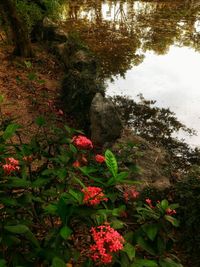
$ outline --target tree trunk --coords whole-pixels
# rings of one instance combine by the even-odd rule
[[[3,10],[10,25],[12,31],[13,39],[15,46],[14,54],[25,57],[32,57],[33,55],[31,44],[29,39],[28,32],[26,29],[26,26],[21,19],[17,13],[16,9],[16,5],[14,0],[0,0],[0,5]]]

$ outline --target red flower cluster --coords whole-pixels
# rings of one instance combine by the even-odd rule
[[[91,231],[95,244],[91,245],[90,248],[90,257],[95,261],[99,263],[105,263],[103,264],[111,263],[112,261],[112,253],[123,249],[124,238],[120,235],[117,231],[110,227],[111,226],[106,224],[96,227],[97,228],[92,227],[90,231]]]
[[[123,195],[124,195],[124,198],[127,203],[128,201],[129,200],[134,200],[138,198],[140,193],[136,190],[135,186],[130,186],[132,187],[127,188],[127,190],[125,191]]]
[[[148,198],[145,200],[147,204],[148,204],[150,208],[154,208],[154,206],[152,204],[152,200]]]
[[[13,158],[7,158],[6,160],[6,164],[3,165],[3,168],[6,174],[8,175],[12,172],[14,171],[18,171],[20,169],[19,165],[19,161]]]
[[[97,154],[95,157],[96,162],[101,163],[105,162],[105,157],[103,155]]]
[[[86,137],[81,135],[73,137],[72,141],[77,148],[82,149],[92,149],[93,147],[92,141]]]
[[[176,214],[176,210],[173,209],[173,210],[169,208],[166,209],[166,214],[168,215],[172,215]]]
[[[102,201],[108,201],[108,199],[107,199],[102,191],[102,189],[98,187],[85,187],[87,188],[83,188],[82,191],[84,193],[84,197],[83,202],[88,205],[97,205]]]

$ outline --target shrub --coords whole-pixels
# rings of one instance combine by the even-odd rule
[[[81,133],[66,126],[62,129],[52,126],[48,128],[45,119],[40,117],[36,119],[38,130],[29,142],[23,143],[20,137],[24,129],[14,122],[5,126],[0,136],[0,158],[1,162],[0,171],[1,178],[0,185],[0,266],[46,266],[61,267],[70,262],[79,266],[91,266],[108,263],[112,266],[130,266],[134,267],[151,266],[166,266],[179,267],[182,265],[167,251],[171,250],[173,226],[177,226],[178,223],[174,216],[176,205],[169,205],[168,201],[164,200],[156,204],[147,205],[136,199],[139,194],[134,181],[128,179],[129,173],[119,171],[118,163],[113,153],[108,149],[101,158],[101,162],[96,161],[92,142]],[[131,190],[129,195],[124,198],[118,186],[124,184],[134,186],[134,199]],[[79,249],[76,241],[79,234],[84,241]],[[74,165],[77,160],[79,164]],[[131,226],[134,221],[134,228]]]
[[[200,218],[199,208],[200,196],[199,170],[199,167],[198,167],[184,179],[175,184],[175,197],[174,199],[180,203],[180,208],[178,212],[178,216],[180,220],[180,244],[188,258],[193,258],[193,266],[199,266],[200,262],[199,258],[200,244],[200,232],[199,228]]]

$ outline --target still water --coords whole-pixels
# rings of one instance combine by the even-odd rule
[[[120,94],[129,96],[135,99],[137,95],[142,93],[145,98],[156,100],[156,105],[160,107],[169,107],[171,111],[175,112],[179,120],[187,126],[193,128],[200,134],[200,0],[174,1],[142,1],[124,0],[118,1],[85,0],[69,1],[63,8],[61,16],[68,30],[78,30],[81,36],[87,44],[95,53],[101,67],[101,76],[107,80],[107,94],[112,95]],[[192,145],[200,146],[200,137],[198,135],[191,138],[186,136],[182,136]]]

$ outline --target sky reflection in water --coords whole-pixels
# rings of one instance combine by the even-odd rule
[[[151,52],[146,53],[143,63],[127,71],[125,79],[119,78],[120,79],[115,78],[113,83],[108,83],[108,94],[113,95],[119,94],[128,95],[134,98],[141,92],[146,99],[156,99],[156,105],[160,107],[170,107],[170,108],[184,124],[200,132],[200,76],[199,72],[200,68],[200,54],[189,48],[181,48],[173,46],[169,50],[168,54],[159,56]],[[192,138],[186,137],[186,139],[190,144],[199,145],[200,143],[200,136],[193,136]]]

